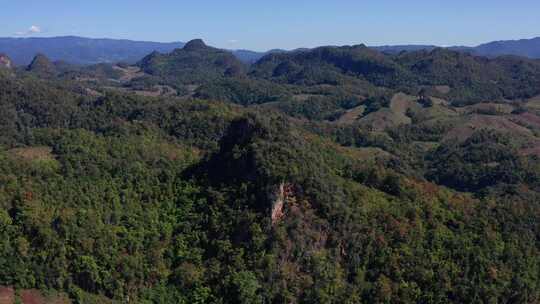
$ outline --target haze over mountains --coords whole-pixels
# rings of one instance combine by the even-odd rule
[[[0,38],[0,53],[4,53],[10,57],[15,65],[26,65],[30,64],[35,55],[39,53],[44,54],[53,61],[63,61],[74,64],[86,65],[107,62],[126,62],[133,63],[138,61],[151,52],[169,53],[175,49],[183,47],[185,43],[181,42],[174,42],[168,43],[111,39],[98,39],[69,36],[64,37],[38,38]],[[467,52],[476,55],[492,57],[503,55],[514,55],[532,58],[540,58],[540,37],[531,39],[497,41],[484,44],[474,47],[465,47],[461,46],[449,47],[450,49]],[[373,46],[379,51],[391,53],[398,53],[402,51],[430,50],[438,47],[434,45],[390,45],[388,46]],[[232,50],[232,54],[245,63],[253,63],[268,53],[282,51],[284,50],[273,50],[266,52],[258,52],[247,50]]]

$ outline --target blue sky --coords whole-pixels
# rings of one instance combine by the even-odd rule
[[[540,1],[536,0],[430,0],[380,0],[376,1],[358,0],[275,0],[271,1],[223,0],[216,1],[200,0],[193,1],[169,0],[97,0],[85,1],[63,0],[4,0],[0,12],[0,36],[40,37],[70,35],[160,41],[187,41],[193,38],[203,38],[208,44],[225,48],[243,48],[257,50],[276,48],[288,49],[324,45],[339,45],[365,43],[369,45],[400,44],[473,45],[494,40],[540,37]]]

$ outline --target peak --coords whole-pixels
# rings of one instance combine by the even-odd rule
[[[185,44],[184,48],[182,49],[187,50],[197,50],[207,48],[207,46],[202,39],[194,39]]]
[[[52,70],[53,66],[51,62],[48,57],[47,58],[44,54],[38,53],[33,59],[29,66],[27,68],[28,72],[29,71],[48,72]]]
[[[41,53],[37,53],[33,59],[33,61],[39,60],[42,61],[49,61],[49,58],[45,55]]]

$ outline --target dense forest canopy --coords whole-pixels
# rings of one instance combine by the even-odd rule
[[[0,66],[0,297],[23,302],[37,298],[64,303],[535,303],[540,299],[540,62],[518,57],[485,58],[441,49],[385,54],[363,46],[327,47],[267,55],[249,67],[230,54],[196,40],[169,54],[152,53],[136,65],[121,63],[79,67],[51,61],[39,54],[28,68]]]

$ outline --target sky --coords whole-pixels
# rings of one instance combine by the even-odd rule
[[[217,47],[235,49],[267,50],[276,48],[289,49],[327,45],[349,45],[363,43],[369,45],[406,44],[463,45],[473,46],[488,41],[540,37],[540,0],[380,0],[376,1],[358,0],[275,0],[270,1],[244,0],[199,0],[193,1],[171,0],[47,0],[0,0],[0,37],[43,37],[72,35],[96,38],[116,38],[164,42],[187,41],[196,38],[202,38],[209,44]]]

